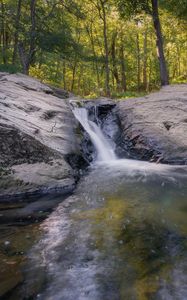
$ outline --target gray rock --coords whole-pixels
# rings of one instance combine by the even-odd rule
[[[66,99],[72,97],[74,97],[74,95],[63,89],[48,85],[51,90],[52,90],[52,94],[57,97],[62,99]]]
[[[75,187],[75,173],[65,159],[69,155],[79,155],[80,152],[78,139],[75,133],[75,129],[77,124],[72,113],[67,100],[64,100],[54,96],[54,90],[35,79],[21,74],[16,74],[0,73],[0,198],[7,196],[20,195],[23,193],[33,193],[39,191],[44,191],[61,189],[65,191],[69,191]]]
[[[120,101],[117,105],[117,110],[121,122],[122,132],[122,137],[121,144],[128,142],[131,149],[141,158],[158,160],[164,162],[176,164],[187,164],[187,87],[186,83],[181,85],[176,85],[164,87],[160,91],[141,98],[136,98]]]

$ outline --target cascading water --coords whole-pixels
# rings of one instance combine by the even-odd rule
[[[83,108],[77,108],[77,107],[73,109],[73,112],[76,118],[80,123],[88,134],[89,134],[90,138],[96,149],[97,153],[97,160],[100,161],[109,161],[116,160],[117,158],[115,154],[114,149],[112,143],[105,137],[100,128],[97,124],[88,119],[88,113],[87,109]]]
[[[93,144],[97,152],[97,162],[104,164],[105,169],[106,165],[123,172],[125,171],[128,176],[133,176],[138,173],[142,173],[143,172],[145,176],[150,176],[150,173],[154,173],[158,172],[160,174],[171,174],[172,171],[176,172],[174,166],[167,165],[163,164],[159,164],[148,162],[132,159],[120,159],[116,156],[115,151],[115,146],[103,133],[100,127],[95,123],[89,119],[88,111],[86,108],[73,106],[73,113],[75,117],[79,122],[87,133],[88,133]],[[97,114],[96,116],[97,120]]]
[[[129,175],[133,175],[137,172],[144,172],[144,175],[148,174],[153,171],[154,172],[165,172],[169,171],[173,167],[166,165],[147,162],[131,159],[120,159],[116,156],[115,151],[115,146],[103,133],[100,127],[95,123],[89,119],[88,110],[84,108],[73,107],[73,112],[75,117],[79,122],[87,133],[88,133],[93,144],[97,152],[97,162],[104,163],[105,167],[107,165],[113,168],[116,168],[122,170],[126,169],[126,172],[129,172]],[[97,116],[96,117],[97,120]]]
[[[38,242],[30,252],[24,289],[20,291],[22,300],[23,290],[27,292],[23,299],[52,300],[100,300],[107,299],[124,300],[135,299],[172,300],[176,299],[187,300],[187,261],[186,240],[187,232],[186,203],[187,187],[186,183],[187,173],[186,167],[171,166],[127,159],[118,159],[114,152],[114,147],[101,131],[100,127],[88,118],[88,111],[84,108],[74,108],[73,113],[89,135],[97,151],[97,158],[99,162],[92,165],[87,175],[82,177],[73,195],[69,197],[59,205],[53,213],[41,224],[40,229],[43,234]]]

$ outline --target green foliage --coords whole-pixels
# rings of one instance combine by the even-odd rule
[[[73,50],[76,51],[77,51],[79,45],[76,44],[72,38],[70,33],[65,31],[63,27],[63,30],[57,31],[56,32],[44,31],[40,34],[38,45],[42,51],[50,52],[54,53],[58,53],[62,52],[62,56],[64,56],[68,53],[71,54]]]
[[[12,74],[16,73],[21,72],[21,66],[19,65],[14,65],[8,64],[4,65],[6,64],[1,64],[0,67],[0,72],[7,72]]]
[[[187,1],[185,0],[170,0],[166,2],[165,0],[160,0],[160,3],[162,7],[168,11],[173,13],[174,14],[179,18],[185,20],[187,23]]]
[[[89,98],[95,98],[99,96],[105,96],[105,46],[103,32],[103,22],[100,8],[98,9],[99,0],[66,0],[62,1],[56,0],[36,0],[35,28],[33,32],[34,38],[34,49],[29,67],[29,74],[41,80]],[[150,0],[108,0],[105,2],[106,16],[109,67],[110,77],[110,85],[111,93],[114,98],[124,98],[137,96],[158,88],[160,84],[159,69],[154,31],[150,14]],[[171,83],[185,82],[187,77],[187,60],[186,21],[187,2],[183,0],[172,0],[166,1],[160,0],[160,16],[164,38],[165,54],[169,70]],[[32,27],[30,8],[31,0],[22,0],[20,19],[16,26],[17,18],[18,0],[2,0],[0,19],[1,25],[1,32],[0,70],[13,73],[22,71],[21,57],[17,45],[15,59],[13,63],[13,56],[16,33],[18,37],[18,45],[22,44],[27,58],[29,53]]]
[[[112,93],[112,98],[117,99],[125,99],[138,97],[142,97],[146,95],[147,93],[144,91],[140,92],[132,91],[128,91],[126,92],[116,93]]]
[[[145,13],[151,14],[151,8],[150,1],[148,0],[117,0],[117,2],[118,8],[120,13],[123,18],[126,17],[130,17],[135,16],[138,14],[142,13],[142,11],[147,12]]]

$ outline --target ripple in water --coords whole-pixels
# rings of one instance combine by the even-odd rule
[[[187,254],[186,250],[187,244],[187,208],[186,199],[187,191],[185,171],[179,168],[166,166],[156,165],[152,168],[147,168],[147,163],[141,163],[141,169],[136,162],[128,168],[121,164],[106,165],[100,164],[92,168],[89,174],[81,180],[75,194],[60,205],[42,225],[44,236],[30,253],[30,273],[33,277],[36,272],[43,272],[45,276],[45,284],[38,291],[38,299],[68,300],[81,299],[97,300],[110,299],[114,300],[127,299],[164,299],[187,299]]]

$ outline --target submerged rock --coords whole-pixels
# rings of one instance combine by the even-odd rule
[[[147,159],[162,162],[176,164],[187,164],[187,87],[186,83],[181,85],[176,85],[164,87],[160,91],[144,97],[131,99],[120,101],[117,105],[117,112],[120,118],[122,131],[121,136],[118,142],[118,146],[122,148],[127,148],[139,158],[147,160]]]
[[[0,259],[1,263],[0,276],[0,299],[23,299],[17,293],[16,289],[20,287],[21,284],[23,284],[24,280],[23,266],[25,265],[27,256],[27,252],[34,243],[39,238],[40,234],[39,224],[32,224],[27,226],[19,226],[1,225],[0,238],[1,238],[0,245]],[[5,244],[9,241],[8,245]]]
[[[62,99],[63,95],[67,97],[68,93],[50,87],[43,84],[37,80],[21,74],[14,74],[0,73],[0,198],[3,199],[8,196],[21,195],[25,193],[47,192],[50,190],[60,190],[66,193],[73,189],[75,185],[76,177],[75,172],[67,162],[66,157],[73,155],[79,157],[80,153],[78,139],[74,129],[77,125],[67,100]],[[53,95],[59,95],[59,98]]]

